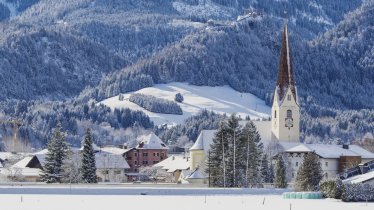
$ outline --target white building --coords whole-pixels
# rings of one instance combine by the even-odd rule
[[[338,145],[316,144],[300,144],[284,151],[287,155],[292,176],[292,182],[295,178],[298,170],[302,163],[305,154],[313,152],[317,154],[320,158],[320,162],[324,175],[324,179],[336,178],[338,174],[344,172],[345,169],[355,166],[361,163],[370,162],[368,161],[374,160],[374,154],[368,151],[367,151],[356,145]]]

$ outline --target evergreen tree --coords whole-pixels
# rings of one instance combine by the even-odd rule
[[[312,152],[313,153],[307,153],[304,157],[303,163],[301,165],[297,173],[296,179],[295,182],[295,190],[300,191],[314,191],[318,189],[319,184],[323,177],[322,169],[319,161],[319,157],[316,153]]]
[[[274,173],[274,167],[272,163],[270,161],[269,172],[269,183],[274,183],[274,178],[275,180]]]
[[[68,149],[67,143],[66,143],[64,135],[61,131],[61,126],[59,125],[58,124],[54,131],[52,139],[49,142],[47,148],[48,148],[48,152],[46,154],[45,159],[45,163],[43,167],[43,172],[41,176],[41,180],[47,183],[56,183],[61,182],[61,180],[63,173],[63,164],[64,160],[66,157]]]
[[[221,122],[218,130],[215,134],[211,148],[210,153],[210,157],[208,160],[208,166],[210,166],[210,170],[205,172],[210,173],[211,184],[212,186],[221,187],[226,187],[227,173],[227,152],[228,148],[227,139],[227,126],[226,122]]]
[[[228,120],[227,125],[227,139],[226,141],[228,146],[226,155],[227,161],[227,166],[226,164],[227,172],[226,170],[227,178],[227,187],[238,187],[239,181],[243,179],[245,175],[245,162],[240,160],[245,160],[245,147],[242,143],[241,132],[239,121],[235,114],[232,114]]]
[[[270,178],[271,178],[269,165],[267,155],[265,154],[263,154],[261,161],[261,166],[260,170],[262,182],[265,183],[270,183]]]
[[[92,135],[90,130],[89,127],[86,131],[85,140],[84,138],[83,145],[81,170],[82,180],[85,183],[97,183],[96,171],[95,152],[94,154]]]
[[[255,126],[252,121],[251,121],[246,124],[242,130],[241,137],[241,143],[240,147],[245,149],[240,153],[245,154],[241,156],[243,161],[247,160],[241,164],[245,166],[245,186],[249,187],[250,186],[255,186],[261,183],[261,175],[259,172],[261,160],[260,158],[263,152],[263,146],[260,141],[261,139]]]
[[[261,181],[261,177],[259,172],[260,164],[260,159],[262,152],[262,145],[260,142],[260,138],[253,123],[251,122],[247,124],[243,129],[240,128],[238,118],[234,115],[232,115],[227,122],[221,122],[218,131],[216,132],[211,146],[210,157],[207,162],[208,166],[210,166],[210,171],[206,170],[207,173],[210,172],[211,182],[211,186],[222,187],[245,187],[258,185]]]
[[[175,96],[174,100],[177,102],[182,103],[184,100],[184,98],[181,93],[177,93]]]
[[[286,172],[286,167],[283,159],[280,155],[277,160],[275,168],[276,172],[275,177],[274,183],[275,181],[275,187],[278,188],[285,188],[287,187]]]

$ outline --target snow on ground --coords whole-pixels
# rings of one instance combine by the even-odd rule
[[[245,210],[251,209],[258,210],[313,210],[318,209],[322,210],[327,209],[352,210],[368,210],[374,208],[374,203],[364,204],[366,203],[344,203],[339,201],[326,199],[324,200],[306,200],[284,199],[280,196],[259,196],[255,195],[233,196],[228,195],[222,196],[207,196],[203,195],[197,196],[156,196],[138,195],[128,196],[114,195],[110,196],[104,195],[79,195],[81,196],[71,195],[0,195],[0,201],[1,209],[24,210],[51,210],[88,209],[92,210],[115,209],[136,209],[143,210],[147,209],[180,210],[228,210],[226,209]]]
[[[234,8],[222,6],[223,5],[218,5],[213,2],[210,0],[200,0],[199,4],[195,5],[187,4],[189,3],[181,2],[177,1],[173,2],[173,7],[179,12],[186,15],[187,16],[200,16],[209,17],[211,18],[218,17],[232,18],[236,12]]]
[[[179,103],[183,111],[183,115],[163,114],[150,112],[133,103],[128,100],[131,94],[131,93],[124,94],[124,100],[120,101],[118,96],[112,97],[105,100],[99,103],[104,104],[113,109],[116,108],[127,108],[144,111],[151,119],[157,125],[165,124],[172,125],[180,124],[187,118],[198,113],[201,110],[206,109],[210,111],[214,111],[221,114],[225,113],[229,114],[236,113],[242,117],[249,116],[253,119],[260,118],[268,118],[271,111],[271,108],[266,105],[264,101],[249,93],[240,93],[228,86],[220,86],[216,87],[188,85],[187,83],[183,83],[173,82],[175,83],[159,84],[152,87],[142,89],[135,92],[175,101],[174,100],[175,93],[180,93],[183,95],[184,99],[183,103]]]

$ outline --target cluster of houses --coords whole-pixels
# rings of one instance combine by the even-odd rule
[[[269,155],[273,158],[281,154],[287,159],[290,183],[295,179],[297,172],[303,161],[305,154],[313,152],[319,156],[322,169],[325,179],[340,177],[346,182],[357,183],[374,183],[374,154],[356,145],[343,145],[309,144],[300,143],[300,126],[301,116],[296,83],[295,85],[293,66],[291,60],[289,41],[286,23],[284,27],[277,83],[275,88],[270,121],[253,121],[264,145],[274,144],[274,142],[282,148]],[[119,182],[138,181],[143,175],[142,170],[146,167],[162,171],[164,175],[172,176],[171,182],[205,184],[208,180],[210,175],[205,173],[206,158],[212,144],[216,130],[203,130],[195,141],[194,145],[188,150],[177,153],[166,145],[153,133],[139,137],[137,146],[133,148],[108,146],[99,148],[95,146],[95,152],[98,182]],[[47,150],[28,155],[19,161],[19,154],[5,153],[0,153],[0,177],[30,181],[38,181],[43,168],[45,154]],[[75,154],[80,154],[81,148],[72,149]],[[5,163],[9,167],[4,167]]]
[[[140,175],[139,170],[140,168],[156,164],[168,157],[168,147],[153,133],[152,133],[138,137],[138,145],[133,148],[126,148],[126,146],[117,147],[113,146],[98,147],[94,145],[97,178],[99,182],[125,182],[138,180]],[[30,154],[0,152],[0,176],[4,180],[35,182],[40,181],[40,176],[42,172],[46,154],[49,150],[45,149],[38,152]],[[77,159],[72,161],[76,168],[79,168],[80,159],[79,161],[80,154],[83,148],[71,148],[72,153],[71,156]]]

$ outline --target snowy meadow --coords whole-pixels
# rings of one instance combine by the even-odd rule
[[[288,199],[283,199],[281,195],[285,190],[263,189],[229,189],[193,188],[182,186],[175,187],[169,186],[162,186],[157,188],[152,186],[136,187],[130,185],[100,186],[75,186],[62,185],[58,186],[23,186],[19,187],[5,186],[0,187],[0,197],[1,209],[39,210],[56,209],[60,210],[71,209],[85,209],[98,210],[122,207],[128,209],[146,209],[148,208],[170,210],[178,209],[182,210],[199,209],[210,209],[223,210],[232,209],[239,210],[243,209],[274,210],[300,210],[329,209],[350,210],[373,209],[374,203],[356,202],[358,203],[345,203],[338,200],[330,199],[312,199],[308,200]]]

